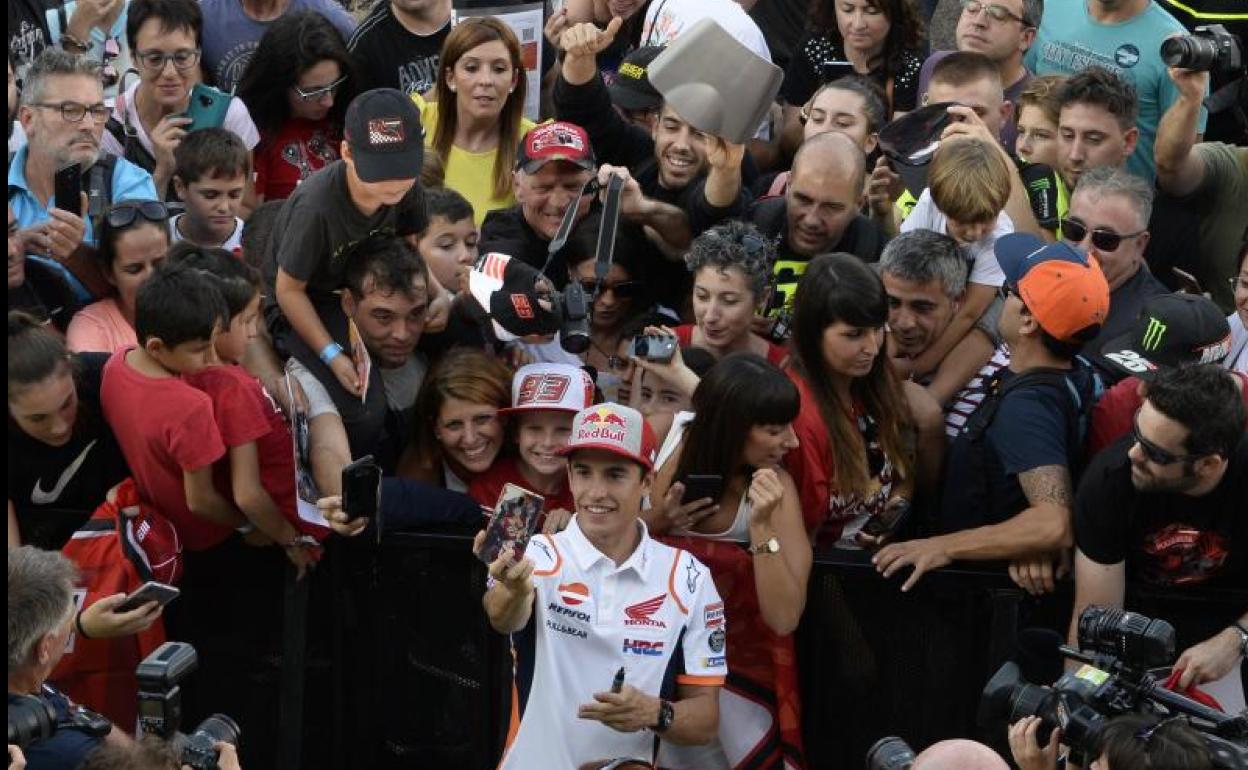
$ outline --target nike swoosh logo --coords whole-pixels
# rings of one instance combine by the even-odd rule
[[[36,505],[46,505],[56,502],[67,485],[85,461],[87,456],[99,439],[90,442],[75,459],[62,473],[58,479],[56,484],[50,492],[45,492],[41,487],[41,479],[37,479],[31,494],[31,502]]]

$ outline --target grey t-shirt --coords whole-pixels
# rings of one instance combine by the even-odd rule
[[[302,182],[283,206],[274,221],[273,236],[265,261],[265,277],[270,297],[274,295],[278,267],[296,279],[306,281],[309,296],[327,294],[341,288],[344,280],[346,256],[355,244],[376,233],[390,233],[402,236],[417,233],[425,228],[424,196],[420,184],[416,183],[406,197],[394,206],[383,206],[371,216],[366,216],[352,203],[347,186],[345,162],[338,160],[324,167]]]
[[[416,398],[428,369],[428,363],[423,354],[417,352],[411,356],[403,366],[393,369],[379,368],[388,408],[395,412],[406,413],[414,408]],[[302,387],[308,403],[308,420],[326,414],[340,414],[332,398],[316,376],[292,356],[287,362],[287,369]]]

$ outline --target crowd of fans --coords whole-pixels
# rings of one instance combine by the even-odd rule
[[[284,572],[304,580],[332,538],[450,523],[480,530],[509,483],[544,496],[545,511],[526,558],[493,561],[484,612],[517,649],[517,731],[501,766],[521,769],[634,757],[667,767],[805,767],[793,635],[804,612],[812,561],[829,550],[860,551],[903,592],[954,561],[984,562],[1038,598],[1073,580],[1075,606],[1121,606],[1133,583],[1183,590],[1248,583],[1248,124],[1208,118],[1204,98],[1235,73],[1166,67],[1161,42],[1188,32],[1161,0],[938,0],[815,0],[795,25],[773,0],[570,0],[546,16],[542,58],[500,18],[453,14],[450,0],[379,0],[356,15],[328,0],[15,0],[9,4],[8,403],[9,695],[43,694],[71,722],[70,696],[114,721],[112,732],[66,730],[27,749],[28,767],[74,767],[102,744],[91,767],[174,767],[161,746],[125,738],[135,723],[133,665],[167,636],[201,647],[201,675],[225,691],[247,671],[211,652],[230,633],[262,635],[279,609]],[[769,118],[742,144],[696,127],[647,80],[649,64],[704,17],[785,73]],[[1248,609],[1179,630],[1178,688],[1239,681],[1248,638]],[[343,468],[368,455],[383,471],[377,515],[356,518],[343,508]],[[1151,746],[1110,735],[1101,768],[1155,762],[1187,738],[1168,727]],[[592,299],[582,353],[548,322],[569,283]],[[175,603],[121,609],[122,598],[148,579],[181,586]],[[1009,735],[1020,764],[1039,769],[1053,758],[1025,722]],[[613,261],[602,271],[599,232],[615,226],[605,191],[622,179]],[[917,767],[974,767],[979,748],[952,745]],[[670,360],[636,355],[637,335],[676,339]],[[70,165],[78,164],[78,200],[55,199]],[[901,160],[938,142],[925,166]],[[86,548],[115,531],[114,551]],[[723,110],[754,108],[723,94]],[[191,714],[229,706],[191,702]],[[492,299],[477,277],[498,278]],[[537,101],[526,68],[541,74]]]

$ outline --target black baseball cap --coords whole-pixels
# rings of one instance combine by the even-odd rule
[[[360,93],[349,105],[345,119],[345,138],[351,150],[356,172],[362,181],[369,183],[419,178],[422,166],[424,133],[421,124],[419,111],[410,97],[395,89],[379,88]]]
[[[666,46],[645,46],[636,49],[625,56],[616,74],[616,78],[608,87],[612,102],[618,107],[628,110],[649,110],[658,109],[663,103],[663,96],[649,82],[648,69],[652,61],[664,50]]]
[[[1230,329],[1226,317],[1212,300],[1200,295],[1173,293],[1160,295],[1147,300],[1130,330],[1105,344],[1101,349],[1102,358],[1117,370],[1142,379],[1151,379],[1158,369],[1216,362],[1221,361],[1229,353]]]

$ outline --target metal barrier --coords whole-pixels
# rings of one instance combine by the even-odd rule
[[[510,658],[506,638],[491,631],[480,606],[485,569],[470,553],[470,536],[460,533],[403,533],[386,535],[378,550],[358,549],[341,559],[332,591],[333,627],[343,637],[333,644],[332,687],[309,685],[310,692],[332,691],[332,701],[306,704],[302,762],[294,767],[375,770],[422,768],[496,768],[509,720]],[[868,746],[882,735],[900,735],[917,748],[948,737],[976,737],[1005,750],[1003,736],[984,736],[974,722],[980,694],[991,673],[1012,654],[1016,630],[1032,624],[1064,629],[1070,612],[1071,586],[1039,601],[1018,590],[1003,572],[984,565],[950,567],[927,575],[910,593],[900,593],[901,580],[880,580],[863,552],[836,552],[816,557],[805,616],[797,634],[807,756],[811,768],[860,769]],[[1248,606],[1248,590],[1131,593],[1127,606],[1171,621],[1178,628],[1228,609],[1238,613]]]

